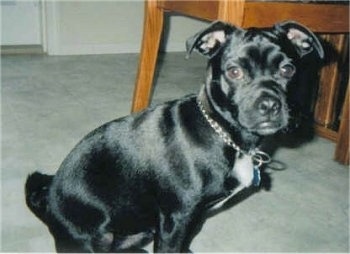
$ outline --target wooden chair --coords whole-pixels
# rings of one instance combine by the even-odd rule
[[[241,27],[267,27],[271,26],[279,21],[288,20],[294,20],[305,25],[315,32],[322,33],[348,33],[349,29],[349,9],[348,5],[337,4],[331,3],[327,4],[321,3],[304,3],[300,1],[291,2],[271,1],[228,0],[206,1],[149,0],[145,2],[145,12],[143,38],[132,106],[132,111],[136,112],[141,110],[148,106],[151,95],[156,64],[163,27],[164,12],[172,12],[204,20],[212,21],[217,19],[228,22]],[[318,100],[318,109],[316,119],[322,120],[316,127],[317,133],[321,135],[337,142],[335,159],[342,163],[348,163],[349,159],[349,113],[348,106],[349,95],[348,91],[343,108],[341,125],[338,132],[336,132],[328,128],[329,113],[334,105],[336,91],[335,86],[338,85],[334,81],[333,84],[325,84],[321,91],[326,89],[327,92],[323,92]]]

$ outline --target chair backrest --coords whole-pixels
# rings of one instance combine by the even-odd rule
[[[158,0],[158,7],[166,11],[171,11],[176,12],[193,17],[206,20],[213,20],[218,19],[229,22],[241,27],[268,27],[279,21],[292,19],[305,25],[315,32],[334,33],[340,33],[349,32],[349,6],[347,1],[346,4],[336,4],[331,1],[327,1],[308,3],[304,3],[300,1],[287,1],[283,2],[279,1],[251,1],[241,0],[195,1]]]

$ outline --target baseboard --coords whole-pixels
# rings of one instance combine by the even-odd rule
[[[44,53],[43,48],[41,45],[2,45],[1,48],[1,55],[5,55],[22,54],[42,54]]]
[[[68,43],[64,45],[60,45],[49,53],[49,55],[83,55],[106,54],[112,54],[133,53],[140,53],[141,48],[141,44],[73,44],[69,45]],[[185,52],[185,47],[184,43],[174,43],[166,46],[166,52]]]
[[[75,44],[60,45],[52,51],[47,54],[52,55],[83,55],[106,54],[111,54],[134,53],[140,53],[140,46],[142,45],[136,44]],[[17,45],[13,46],[1,46],[1,55],[18,54],[44,54],[43,47],[40,45]],[[165,48],[165,52],[185,52],[185,47],[184,43],[169,43]]]
[[[186,50],[185,42],[168,42],[168,45],[165,46],[165,52],[185,52]]]

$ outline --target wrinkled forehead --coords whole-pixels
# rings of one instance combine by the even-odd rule
[[[291,62],[291,59],[282,51],[280,46],[267,37],[263,35],[257,34],[258,35],[248,37],[243,35],[239,36],[233,36],[230,41],[228,46],[225,51],[223,55],[224,61],[229,62],[243,63],[258,66],[266,67],[277,66],[285,62]]]

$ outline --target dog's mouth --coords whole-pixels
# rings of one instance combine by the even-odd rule
[[[272,121],[264,121],[266,122],[261,122],[255,125],[255,127],[253,128],[255,131],[257,133],[261,135],[271,135],[275,133],[281,129],[282,127],[280,122]]]

